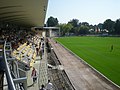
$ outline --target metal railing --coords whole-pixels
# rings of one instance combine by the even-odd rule
[[[11,57],[12,47],[11,48],[11,43],[10,42],[8,43],[7,44],[5,40],[3,51],[3,57],[4,61],[3,59],[4,63],[5,71],[7,82],[8,86],[7,84],[8,88],[8,90],[27,90],[27,81],[26,72],[23,70],[19,68],[17,60],[14,59],[16,58]],[[19,73],[22,72],[22,75]]]
[[[6,48],[6,42],[5,40],[3,52],[4,58],[3,56],[4,60],[4,63],[6,76],[8,85],[8,89],[11,90],[16,90],[15,87],[11,74],[7,61],[6,54],[6,50],[5,52]]]

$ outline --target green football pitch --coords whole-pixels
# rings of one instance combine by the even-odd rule
[[[92,66],[108,78],[115,83],[120,86],[120,38],[116,37],[65,37],[63,38],[56,38],[57,41],[61,43],[66,47],[69,49],[81,58]]]

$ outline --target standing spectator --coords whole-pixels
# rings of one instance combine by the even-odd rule
[[[43,55],[44,53],[44,43],[42,43],[42,48],[41,46],[42,50]]]
[[[39,44],[39,50],[41,46],[41,41]]]
[[[39,48],[37,46],[36,50],[38,56],[39,54]]]
[[[34,85],[34,84],[37,80],[37,71],[33,66],[33,68],[31,76],[33,79],[33,87]]]
[[[48,82],[46,85],[46,90],[53,90],[53,85],[50,81],[49,79]]]
[[[40,53],[39,51],[40,55],[41,60],[42,59],[43,51],[42,46],[40,49]]]

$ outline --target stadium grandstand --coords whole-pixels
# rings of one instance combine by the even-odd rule
[[[104,78],[95,71],[88,65],[81,60],[68,50],[55,41],[50,37],[58,36],[56,37],[60,36],[60,28],[56,27],[44,27],[44,23],[48,4],[48,0],[1,0],[0,3],[0,90],[40,90],[42,84],[46,86],[49,80],[52,84],[52,89],[49,90],[120,90],[120,88]],[[37,79],[34,83],[33,76],[33,68],[35,68],[35,75]]]
[[[72,86],[71,88],[70,82],[64,80],[64,78],[63,74],[59,76],[57,68],[58,67],[48,64],[48,51],[50,51],[46,48],[49,46],[48,43],[48,39],[46,39],[46,36],[45,31],[51,28],[44,28],[44,23],[47,9],[48,1],[49,0],[13,0],[11,1],[7,0],[3,0],[1,1],[0,2],[0,90],[34,90],[34,89],[38,90],[40,89],[42,84],[46,85],[48,81],[48,79],[50,79],[54,86],[53,90],[61,90],[64,88],[71,90]],[[37,73],[37,82],[33,83],[31,74],[33,66],[36,69]],[[56,83],[53,82],[53,78],[52,79],[50,73],[52,74],[54,72],[54,78],[55,74],[57,79],[55,79]],[[54,67],[53,71],[51,72],[51,67]],[[37,30],[36,27],[40,27]],[[50,70],[48,68],[49,66]]]
[[[37,66],[40,61],[40,60],[37,54],[36,49],[37,47],[41,48],[41,46],[44,42],[45,41],[40,41],[43,39],[40,32],[35,30],[31,28],[37,26],[43,27],[44,25],[45,18],[48,2],[48,0],[11,0],[13,1],[5,0],[1,0],[0,3],[0,90],[30,90],[30,89],[33,90],[33,88],[31,89],[30,86],[31,84],[32,86],[32,80],[30,75],[31,75],[31,68],[34,67],[39,71],[39,66]],[[39,90],[40,86],[39,88],[38,83],[34,89]],[[37,63],[36,59],[38,59],[39,60]],[[46,82],[48,81],[43,81]]]

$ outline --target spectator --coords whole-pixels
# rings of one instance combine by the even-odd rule
[[[37,80],[37,71],[33,66],[33,68],[31,76],[33,79],[33,87],[34,85],[34,84]]]
[[[39,55],[39,48],[36,48],[37,55]]]
[[[40,49],[40,53],[39,51],[40,55],[41,60],[42,59],[43,51],[41,47]]]
[[[46,85],[46,90],[53,90],[53,85],[50,81],[49,79],[48,82]]]
[[[44,44],[43,42],[41,49],[42,47],[42,54],[44,54]]]
[[[39,90],[46,90],[44,85],[41,85],[41,89]]]

